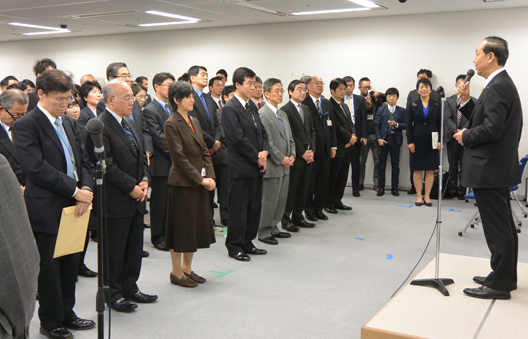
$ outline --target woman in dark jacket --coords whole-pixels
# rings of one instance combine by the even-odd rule
[[[420,206],[425,203],[426,206],[432,206],[430,198],[430,194],[434,179],[434,171],[439,167],[439,152],[441,145],[441,137],[440,133],[441,123],[441,106],[439,102],[430,99],[432,84],[427,78],[421,78],[417,84],[417,89],[420,96],[419,100],[409,103],[406,110],[407,124],[407,136],[408,146],[411,153],[411,167],[414,171],[413,176],[414,186],[417,193],[416,206]],[[422,198],[422,171],[425,171],[425,194]],[[438,137],[433,149],[433,135]]]
[[[191,266],[194,253],[199,248],[208,248],[215,240],[209,194],[216,187],[212,159],[202,136],[202,132],[199,121],[189,116],[188,112],[193,110],[194,103],[193,90],[188,82],[178,81],[172,84],[169,89],[169,102],[173,112],[165,124],[165,141],[171,156],[172,164],[168,179],[168,209],[165,246],[170,250],[173,270],[170,275],[170,283],[184,287],[194,287],[206,280],[193,272]]]

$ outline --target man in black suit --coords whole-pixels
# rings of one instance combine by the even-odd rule
[[[382,107],[378,110],[375,121],[375,131],[380,153],[378,179],[379,190],[376,196],[383,196],[385,191],[385,174],[388,154],[390,153],[392,173],[391,188],[392,195],[399,196],[398,188],[399,184],[399,168],[400,150],[403,140],[402,130],[406,130],[406,113],[405,109],[396,105],[399,95],[399,91],[395,88],[389,88],[385,94],[388,105]]]
[[[213,164],[216,164],[216,156],[213,154],[220,149],[221,143],[219,140],[215,139],[216,117],[215,113],[218,108],[211,95],[203,92],[208,84],[208,75],[206,67],[196,65],[189,68],[188,73],[193,90],[194,104],[193,111],[188,113],[199,120],[204,141],[209,150],[209,152],[212,156]],[[213,206],[214,202],[215,190],[209,192],[212,215],[214,216],[214,210]]]
[[[466,190],[461,184],[462,161],[464,149],[453,137],[455,133],[465,128],[467,129],[470,121],[460,112],[458,108],[460,104],[456,94],[446,99],[444,118],[444,138],[446,145],[449,162],[449,175],[448,188],[453,196],[458,196],[458,200],[463,200]],[[457,76],[455,85],[456,89],[460,85],[464,83],[466,75],[464,73]],[[476,99],[471,96],[471,100],[476,104]]]
[[[0,96],[0,127],[0,154],[5,156],[17,178],[23,192],[25,188],[25,175],[17,159],[13,138],[12,130],[14,125],[20,118],[27,113],[28,99],[27,94],[18,89],[10,89],[2,92]]]
[[[130,87],[123,79],[114,79],[108,83],[103,92],[107,104],[105,112],[98,117],[104,124],[103,136],[106,165],[106,210],[109,254],[109,271],[110,307],[119,312],[133,312],[137,305],[128,301],[134,301],[140,303],[151,303],[157,301],[157,296],[144,294],[139,289],[137,285],[141,269],[143,245],[143,216],[145,212],[145,206],[144,201],[148,195],[149,171],[141,140],[141,135],[137,133],[134,121],[128,118],[131,112],[134,98]],[[87,141],[87,148],[92,163],[97,162],[91,136]]]
[[[226,240],[226,245],[230,257],[240,261],[250,261],[249,254],[259,255],[266,254],[266,250],[256,248],[252,241],[257,237],[260,219],[263,182],[263,173],[265,172],[269,146],[266,131],[263,126],[256,107],[250,100],[255,88],[255,74],[250,68],[240,67],[233,73],[233,82],[236,88],[234,96],[223,108],[222,117],[222,125],[226,138],[228,153],[230,182],[229,189],[229,230]]]
[[[365,99],[360,95],[353,94],[355,87],[355,81],[353,77],[349,76],[346,76],[342,78],[344,79],[347,85],[344,101],[351,113],[352,121],[354,124],[358,141],[350,147],[351,151],[351,162],[352,172],[351,177],[352,181],[353,197],[360,197],[359,189],[360,173],[360,161],[361,145],[366,145],[367,141],[367,113]]]
[[[308,107],[310,111],[315,129],[316,143],[314,160],[310,177],[305,208],[305,214],[307,219],[312,221],[323,220],[328,220],[328,217],[322,212],[325,204],[327,187],[331,160],[336,156],[337,148],[337,144],[335,128],[333,124],[332,109],[330,101],[321,96],[324,88],[324,83],[319,76],[304,76],[301,80],[305,82],[309,93],[302,103]]]
[[[225,86],[223,81],[221,77],[215,76],[209,80],[208,89],[209,87],[209,93],[216,104],[220,109],[223,106],[222,97],[222,92]]]
[[[45,59],[38,60],[33,67],[33,71],[37,79],[44,71],[57,68],[56,63],[52,60],[48,58],[43,58]],[[32,111],[36,106],[39,100],[39,97],[37,93],[36,89],[28,94],[29,103],[28,104],[28,111]]]
[[[168,177],[171,164],[171,158],[165,142],[164,131],[164,126],[166,121],[172,113],[168,101],[168,94],[169,88],[175,79],[173,75],[169,73],[163,72],[155,75],[153,79],[153,85],[155,92],[155,96],[151,103],[144,108],[143,115],[149,130],[152,141],[153,155],[151,162],[151,186],[150,209],[151,233],[151,241],[155,248],[162,251],[168,251],[165,246],[165,233],[167,212]]]
[[[75,303],[75,288],[80,254],[72,254],[53,259],[59,225],[63,208],[76,205],[75,215],[79,216],[84,214],[92,202],[94,182],[92,168],[81,140],[77,123],[65,113],[67,106],[73,99],[71,94],[73,83],[70,77],[61,70],[50,70],[44,72],[37,78],[36,89],[39,99],[37,107],[22,118],[14,125],[13,137],[18,160],[26,178],[25,200],[29,217],[40,256],[40,271],[38,280],[40,332],[50,338],[74,338],[66,328],[78,330],[90,329],[96,325],[93,321],[79,318],[73,310]]]
[[[292,80],[288,86],[288,92],[291,100],[280,109],[287,114],[295,144],[296,152],[296,157],[293,165],[290,169],[290,173],[287,202],[285,210],[281,222],[283,229],[292,232],[298,232],[300,227],[311,228],[317,226],[313,223],[307,222],[302,213],[304,211],[312,164],[314,160],[315,142],[315,131],[312,118],[308,107],[302,103],[306,97],[307,90],[305,84],[299,80]]]
[[[487,276],[476,276],[472,279],[483,286],[476,288],[465,288],[464,293],[472,297],[487,299],[511,299],[510,291],[517,289],[517,273],[518,239],[510,203],[508,187],[518,184],[521,180],[518,152],[519,141],[521,136],[523,116],[519,94],[514,83],[504,68],[509,55],[507,41],[498,37],[487,37],[477,47],[474,62],[477,74],[486,79],[482,92],[476,104],[470,100],[469,83],[461,85],[457,88],[457,94],[461,95],[462,104],[460,110],[469,120],[469,127],[458,132],[453,136],[465,149],[463,160],[462,184],[473,189],[481,217],[485,237],[491,253],[491,264],[492,272]]]

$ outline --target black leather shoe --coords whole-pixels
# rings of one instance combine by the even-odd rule
[[[432,202],[425,202],[424,200],[424,205],[430,207],[432,207],[433,206]]]
[[[161,251],[165,251],[166,252],[170,251],[170,250],[166,248],[164,239],[163,241],[158,242],[155,244],[154,245],[155,248]]]
[[[339,212],[334,208],[324,208],[324,212],[325,211],[332,214],[336,214]]]
[[[40,333],[49,338],[68,339],[69,339],[73,338],[73,334],[65,328],[63,327],[57,327],[54,329],[50,331],[45,330],[44,328],[40,327]]]
[[[121,298],[115,301],[116,302],[111,303],[110,307],[114,310],[118,312],[127,313],[133,312],[137,307],[137,304],[131,303],[123,298]]]
[[[474,276],[472,280],[478,284],[483,285],[485,281],[486,277],[482,276]],[[517,288],[517,283],[514,283],[513,288],[513,290],[516,290]]]
[[[289,222],[284,225],[281,227],[285,230],[291,232],[299,232],[300,229],[292,223]]]
[[[360,197],[360,193],[359,190],[353,190],[353,196],[356,197]]]
[[[312,228],[316,226],[316,225],[317,224],[308,222],[305,220],[297,222],[295,222],[293,224],[294,226],[306,228]]]
[[[382,188],[379,188],[377,194],[377,196],[383,196],[385,192],[386,191]]]
[[[416,190],[415,190],[414,186],[409,190],[408,190],[407,194],[412,195],[412,194],[416,194]]]
[[[144,228],[146,229],[150,229],[151,228],[151,224],[149,223],[144,223]]]
[[[305,213],[306,218],[311,221],[318,221],[318,219],[315,213],[313,212],[307,212],[309,213]]]
[[[246,252],[255,255],[263,255],[267,254],[267,250],[263,249],[259,249],[255,247],[254,247],[244,251]]]
[[[98,273],[91,270],[88,267],[84,266],[78,270],[78,275],[81,276],[89,278],[97,277]]]
[[[273,236],[269,236],[262,239],[259,238],[258,240],[264,243],[271,245],[278,245],[279,243]]]
[[[415,202],[415,205],[418,206],[422,206],[423,205],[423,201],[419,202]]]
[[[345,204],[342,204],[335,206],[335,209],[340,210],[352,210],[352,207],[344,205]]]
[[[319,212],[315,212],[316,217],[321,220],[328,220],[328,217],[321,211],[317,211]]]
[[[62,325],[66,328],[74,330],[87,330],[91,329],[95,327],[95,323],[94,321],[85,319],[77,318],[71,322],[65,323]]]
[[[290,238],[291,236],[291,234],[286,232],[279,232],[278,234],[274,234],[273,237],[276,238]]]
[[[391,190],[391,194],[394,196],[399,196],[400,195],[398,191],[399,190]]]
[[[145,251],[142,252],[142,257],[144,258],[149,257],[149,252]]]
[[[462,291],[468,296],[483,299],[502,299],[507,300],[511,299],[511,295],[509,291],[500,291],[492,289],[486,286],[481,286],[477,288],[467,288]]]
[[[236,254],[230,254],[228,255],[236,260],[241,261],[250,261],[251,259],[248,255],[243,252],[239,252]]]
[[[145,294],[138,290],[133,296],[128,297],[126,298],[130,301],[133,301],[139,303],[151,303],[155,302],[158,298],[158,296],[156,295],[151,295]]]

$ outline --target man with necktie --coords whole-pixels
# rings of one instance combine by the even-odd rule
[[[50,338],[74,338],[68,329],[85,330],[95,327],[94,321],[79,318],[73,310],[75,303],[75,289],[79,260],[79,253],[53,258],[62,211],[64,207],[75,206],[75,215],[80,216],[86,213],[92,201],[94,184],[93,172],[80,137],[79,129],[75,120],[64,114],[68,105],[73,100],[72,93],[73,83],[70,77],[62,71],[53,69],[44,72],[37,78],[36,90],[39,100],[37,106],[14,125],[13,136],[17,157],[26,179],[25,200],[29,218],[40,256],[40,271],[38,280],[40,332]]]

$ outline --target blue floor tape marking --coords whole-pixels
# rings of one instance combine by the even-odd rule
[[[454,212],[463,212],[461,210],[449,209],[449,211]]]
[[[398,207],[408,208],[412,208],[414,206],[412,205],[407,205],[409,206],[405,205],[399,205]]]
[[[389,260],[393,258],[394,256],[390,254],[388,254],[386,258],[387,259]]]
[[[357,237],[354,239],[358,240],[363,241],[366,239]]]

